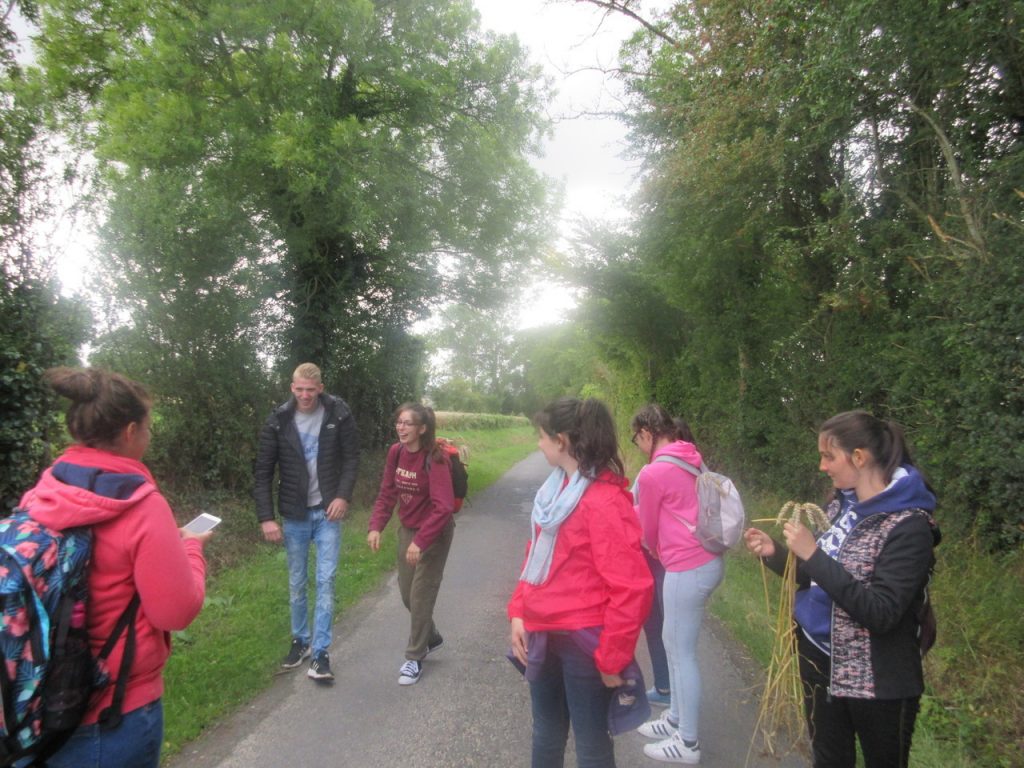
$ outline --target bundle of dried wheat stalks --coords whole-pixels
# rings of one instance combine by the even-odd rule
[[[768,615],[775,607],[774,630],[774,642],[764,691],[762,695],[754,739],[760,734],[767,754],[777,755],[798,742],[803,732],[803,700],[796,646],[796,630],[793,620],[793,602],[796,589],[796,557],[789,551],[781,581],[781,588],[777,602],[771,601],[767,570],[762,562],[762,579]],[[756,520],[752,522],[773,522],[781,527],[787,521],[802,522],[813,531],[822,531],[829,525],[823,509],[814,504],[789,501],[783,506],[775,519]]]

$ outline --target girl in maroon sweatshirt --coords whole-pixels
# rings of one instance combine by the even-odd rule
[[[423,658],[442,645],[443,639],[433,620],[433,614],[454,532],[454,496],[449,459],[436,443],[436,420],[433,410],[417,403],[406,403],[397,410],[395,423],[398,440],[389,450],[378,496],[369,522],[368,543],[372,550],[379,551],[381,533],[390,519],[397,503],[400,525],[398,536],[398,575],[402,601],[410,613],[411,627],[404,660],[399,669],[399,685],[414,685],[421,676]]]

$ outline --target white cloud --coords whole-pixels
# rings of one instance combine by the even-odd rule
[[[536,169],[563,184],[566,208],[560,213],[559,232],[567,238],[580,217],[595,220],[621,220],[627,216],[627,200],[636,187],[636,168],[625,156],[626,128],[612,113],[621,109],[622,84],[609,73],[617,67],[619,46],[637,29],[637,22],[617,13],[605,14],[595,6],[578,0],[475,0],[484,28],[505,34],[515,34],[554,82],[557,94],[549,110],[555,121],[553,136],[544,144],[543,156],[535,160]],[[536,284],[527,289],[519,319],[524,328],[558,321],[575,305],[565,287]],[[667,0],[660,0],[647,7],[663,7]]]

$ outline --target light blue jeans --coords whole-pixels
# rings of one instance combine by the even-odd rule
[[[47,760],[46,765],[54,768],[158,768],[163,731],[162,703],[159,699],[123,715],[123,721],[115,728],[106,731],[98,724],[78,727],[69,740],[56,754]]]
[[[671,702],[668,719],[679,724],[680,737],[688,741],[698,740],[699,712],[701,693],[701,677],[697,657],[697,644],[706,602],[716,587],[721,583],[724,573],[724,559],[720,556],[694,569],[680,572],[666,572],[663,585],[663,598],[664,614],[663,639],[668,659],[671,681]]]
[[[309,508],[305,521],[283,518],[283,531],[288,563],[292,637],[312,646],[313,655],[329,650],[332,634],[335,577],[339,561],[342,530],[342,522],[326,520],[324,507]],[[316,549],[316,591],[312,638],[310,634],[307,597],[309,552],[311,543]]]

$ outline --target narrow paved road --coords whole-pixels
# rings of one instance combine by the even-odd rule
[[[524,554],[532,497],[549,470],[538,452],[517,465],[461,512],[435,617],[447,643],[427,660],[421,680],[408,688],[396,684],[409,625],[394,576],[338,621],[330,659],[338,680],[332,687],[314,684],[302,669],[284,674],[251,705],[185,748],[169,766],[196,768],[367,768],[524,767],[529,765],[530,711],[527,685],[505,658],[507,625],[504,609]],[[701,735],[704,767],[741,768],[746,765],[796,768],[806,763],[793,757],[780,761],[747,754],[756,715],[756,676],[720,628],[711,624],[702,635],[700,651],[705,680]],[[616,755],[619,768],[650,768],[660,764],[642,755],[643,738],[634,732],[616,738]],[[362,538],[362,531],[347,530],[344,535]],[[576,765],[571,749],[565,765]]]

